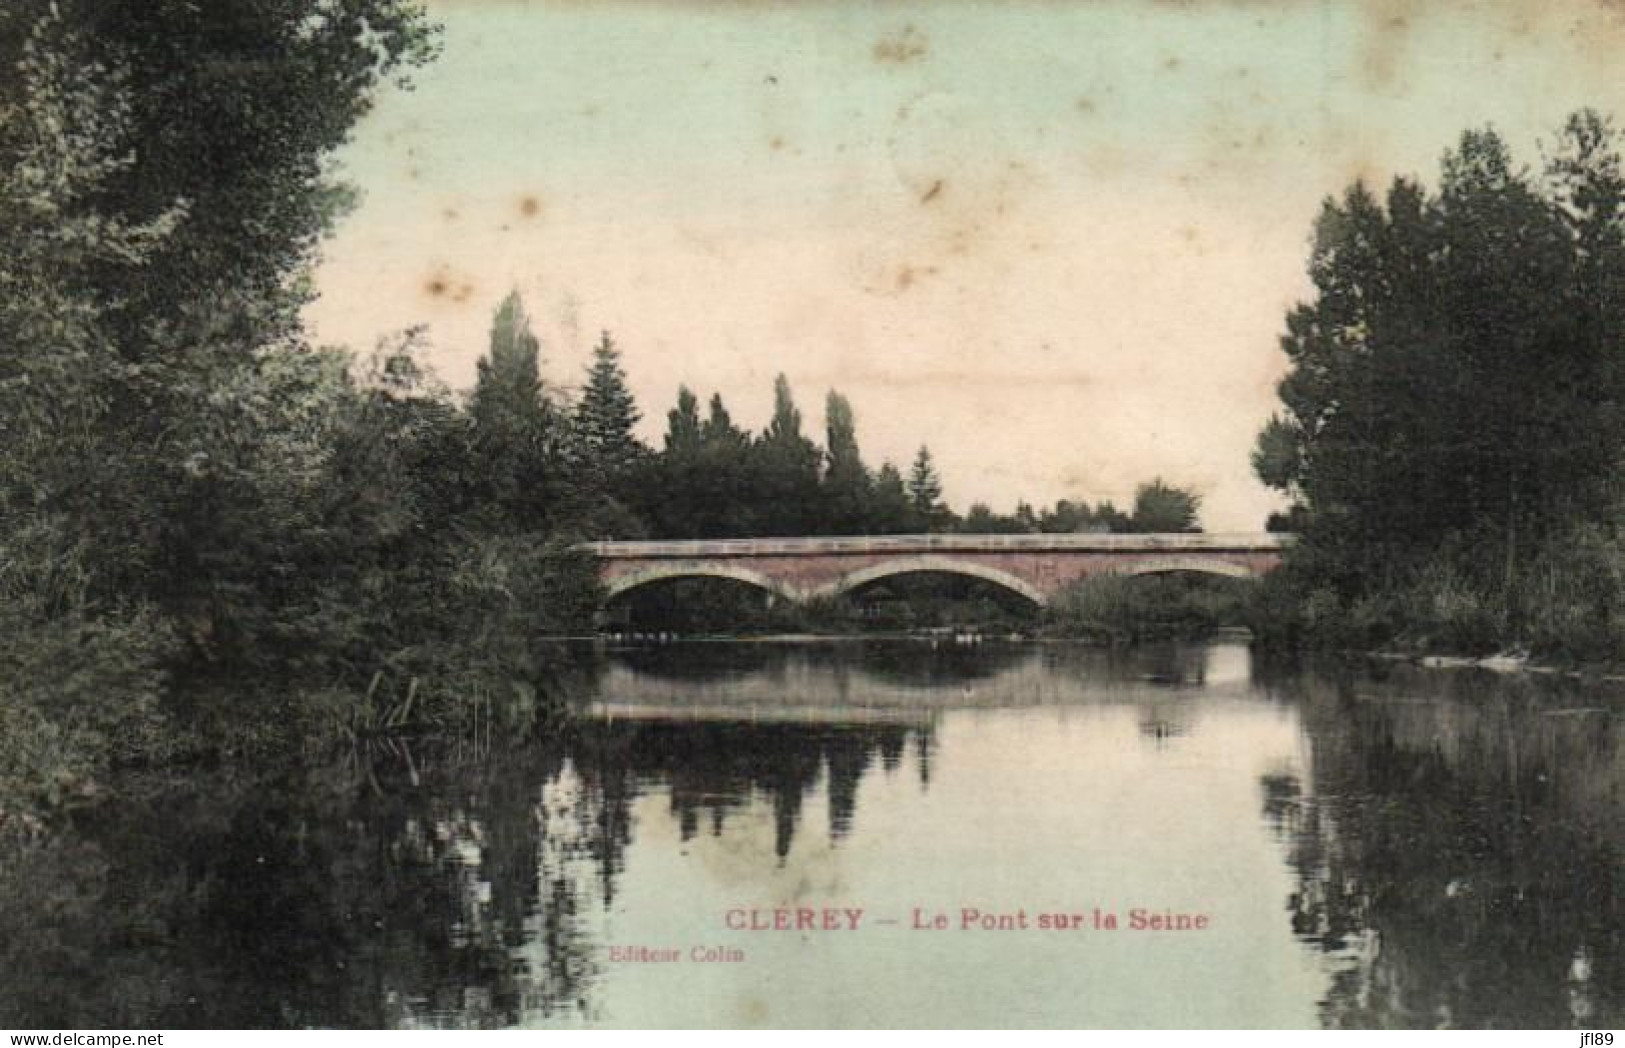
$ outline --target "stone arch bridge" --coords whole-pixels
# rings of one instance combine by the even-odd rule
[[[1253,579],[1275,568],[1292,537],[1276,534],[1076,534],[962,535],[958,534],[591,543],[576,547],[597,557],[609,599],[644,585],[674,579],[710,577],[746,583],[792,603],[838,597],[892,576],[929,572],[981,578],[1045,606],[1066,585],[1090,576],[1194,572]]]

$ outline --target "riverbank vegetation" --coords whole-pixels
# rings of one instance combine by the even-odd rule
[[[1625,658],[1625,499],[1619,481],[1625,433],[1625,184],[1616,129],[1596,112],[1579,112],[1566,121],[1538,171],[1521,166],[1493,130],[1469,131],[1445,157],[1437,189],[1397,177],[1381,195],[1361,183],[1326,203],[1315,227],[1310,270],[1316,294],[1288,314],[1282,346],[1292,365],[1279,390],[1283,407],[1258,438],[1253,464],[1260,478],[1292,499],[1277,524],[1301,535],[1284,568],[1262,587],[1259,619],[1270,642],[1364,648],[1386,646],[1476,654],[1511,649],[1564,660]]]
[[[318,244],[354,194],[330,176],[331,156],[382,89],[434,56],[437,29],[407,0],[210,5],[23,1],[0,12],[0,134],[0,623],[0,831],[25,825],[95,793],[113,764],[296,753],[391,725],[457,732],[495,706],[542,715],[558,662],[538,638],[591,612],[594,566],[568,551],[569,525],[599,511],[535,483],[538,462],[548,459],[552,407],[525,375],[522,316],[505,306],[477,389],[457,399],[416,364],[423,335],[409,330],[364,359],[307,344],[300,324]]]
[[[1258,583],[1254,580],[1180,572],[1144,576],[1103,575],[1086,579],[1063,590],[1045,613],[1045,631],[1054,635],[1090,639],[1114,644],[1173,637],[1200,637],[1226,627],[1248,627]]]

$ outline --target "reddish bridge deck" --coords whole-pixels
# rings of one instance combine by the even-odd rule
[[[893,575],[923,572],[949,573],[985,579],[1045,606],[1062,587],[1083,578],[1104,574],[1133,575],[1185,571],[1249,578],[1259,577],[1277,566],[1291,535],[1248,534],[1055,534],[969,535],[963,534],[593,543],[577,547],[599,558],[601,577],[611,597],[646,584],[677,578],[716,577],[751,584],[792,602],[838,596]]]

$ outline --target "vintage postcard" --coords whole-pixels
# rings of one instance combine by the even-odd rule
[[[8,0],[0,14],[0,991],[0,1026],[22,1030],[650,1028],[1561,1029],[1600,1045],[1625,1012],[1625,81],[1625,8],[1612,1],[1364,0],[797,0]]]

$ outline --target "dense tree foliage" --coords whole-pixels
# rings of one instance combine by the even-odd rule
[[[1584,111],[1569,119],[1541,176],[1519,167],[1494,131],[1468,131],[1445,157],[1437,191],[1397,178],[1382,199],[1359,183],[1325,204],[1316,223],[1310,269],[1316,296],[1289,313],[1281,345],[1293,366],[1279,388],[1284,410],[1261,432],[1252,461],[1259,476],[1294,500],[1290,518],[1306,535],[1296,559],[1300,587],[1319,590],[1321,607],[1364,605],[1366,618],[1411,623],[1433,617],[1425,607],[1379,610],[1372,604],[1409,591],[1424,605],[1472,606],[1485,620],[1478,643],[1519,639],[1535,628],[1541,588],[1557,594],[1551,558],[1563,545],[1578,546],[1575,528],[1612,528],[1617,520],[1617,475],[1625,434],[1625,372],[1620,368],[1625,251],[1625,198],[1615,133],[1603,118]],[[1614,609],[1595,605],[1591,611],[1607,619]]]
[[[998,514],[984,504],[974,504],[957,525],[957,530],[970,533],[1011,534],[1034,533],[1106,533],[1199,531],[1200,497],[1192,491],[1159,480],[1138,489],[1141,494],[1152,493],[1148,498],[1137,497],[1136,514],[1123,514],[1109,499],[1092,506],[1084,500],[1060,499],[1053,507],[1037,510],[1022,501],[1011,514]]]
[[[928,447],[919,448],[906,476],[890,461],[870,471],[858,441],[858,420],[847,397],[831,389],[825,399],[826,446],[821,448],[803,435],[803,421],[786,378],[775,380],[775,411],[764,433],[754,437],[735,423],[719,395],[712,395],[707,416],[701,419],[698,397],[684,386],[670,411],[661,451],[647,453],[638,472],[636,505],[649,535],[677,539],[782,535],[896,534],[953,531],[968,533],[1051,533],[1197,530],[1198,495],[1160,480],[1141,486],[1134,515],[1121,513],[1107,500],[1093,507],[1083,500],[1062,500],[1038,513],[1023,502],[1013,514],[998,514],[985,504],[976,504],[961,518],[943,500],[943,481]]]
[[[638,506],[654,535],[667,538],[734,537],[752,534],[756,530],[757,506],[752,494],[755,464],[749,435],[735,426],[720,394],[712,397],[707,418],[701,419],[698,398],[686,386],[679,389],[677,405],[667,414],[668,424],[661,452],[644,460],[640,473]]]
[[[380,421],[342,363],[302,346],[298,316],[309,295],[305,269],[348,194],[327,177],[327,158],[373,101],[378,87],[431,55],[436,36],[415,3],[394,0],[183,3],[178,0],[18,0],[0,16],[0,247],[0,636],[0,706],[10,785],[0,807],[17,810],[112,758],[148,753],[206,725],[217,711],[180,702],[180,682],[234,670],[250,682],[268,664],[341,663],[356,634],[334,636],[321,628],[362,609],[340,610],[356,576],[391,558],[409,509],[356,468],[375,452],[395,462],[420,450],[408,442],[382,453],[365,430]],[[296,729],[286,709],[264,715]]]
[[[904,480],[898,468],[887,460],[876,472],[873,499],[870,509],[871,520],[877,533],[897,533],[912,530],[912,507]]]
[[[755,453],[758,468],[757,481],[761,498],[757,528],[769,535],[792,535],[804,532],[820,515],[820,488],[822,453],[816,444],[802,433],[802,414],[796,405],[787,378],[781,374],[775,379],[773,415],[757,442]]]
[[[1125,530],[1146,533],[1173,533],[1197,531],[1200,498],[1192,492],[1175,487],[1158,478],[1137,488],[1133,511]]]

